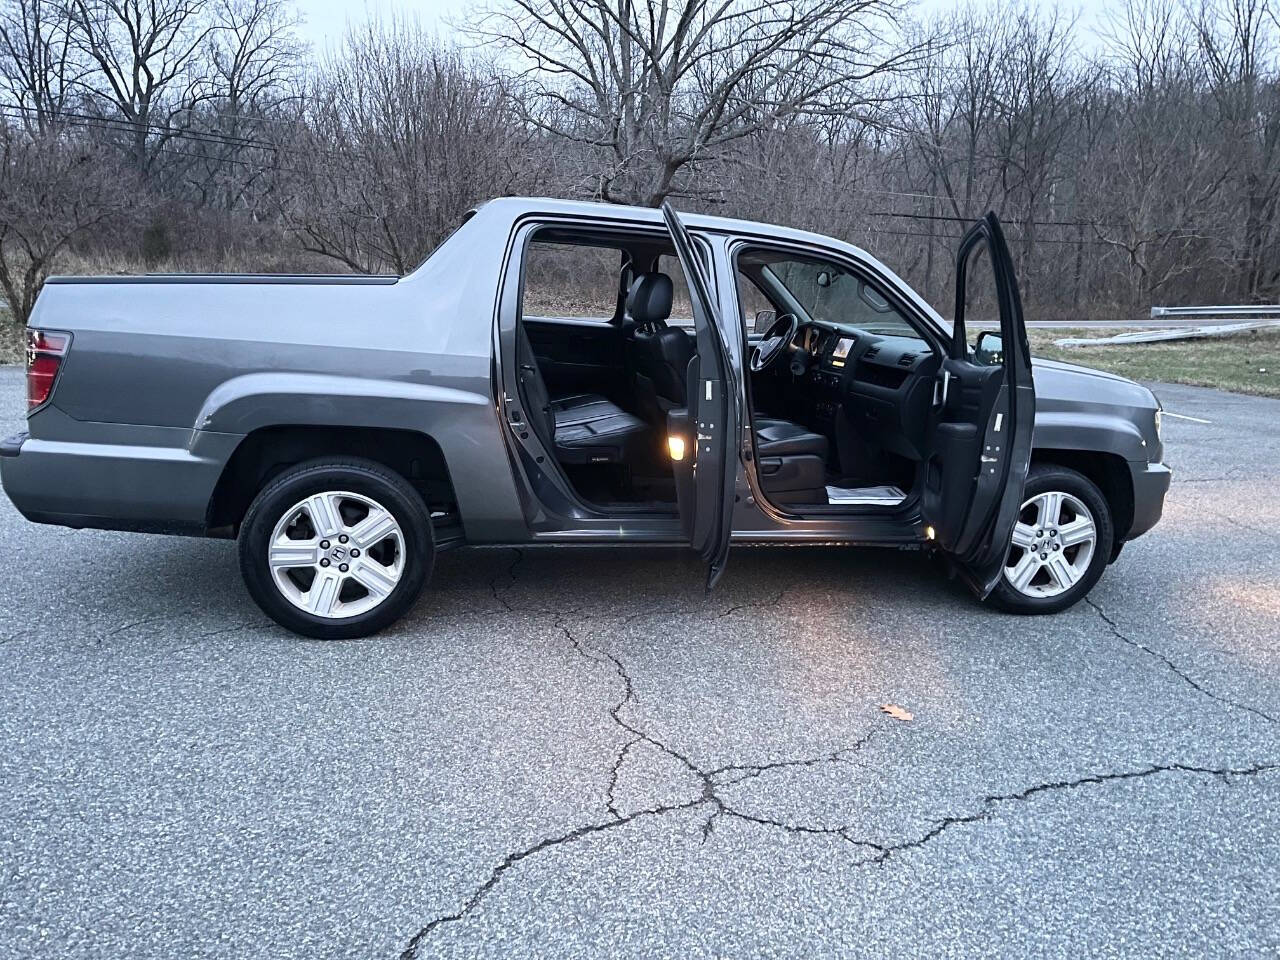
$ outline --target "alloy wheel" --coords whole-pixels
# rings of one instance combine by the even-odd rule
[[[275,586],[290,603],[309,614],[329,619],[341,619],[361,615],[380,605],[394,590],[404,572],[405,548],[403,529],[391,512],[370,497],[346,491],[327,491],[311,495],[283,513],[268,542],[268,563]]]
[[[1013,588],[1028,598],[1056,598],[1073,587],[1085,576],[1093,557],[1098,537],[1095,518],[1079,498],[1061,491],[1048,491],[1028,499],[1022,506],[1013,532],[1011,545],[1003,574]]]

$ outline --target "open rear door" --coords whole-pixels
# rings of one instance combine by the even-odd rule
[[[707,590],[711,589],[722,575],[727,559],[731,533],[740,421],[734,372],[708,275],[687,231],[669,202],[661,208],[689,287],[696,333],[697,355],[690,365],[687,410],[673,413],[673,436],[684,434],[683,460],[674,464],[679,489],[683,472],[687,494],[678,497],[682,521],[691,543],[708,565]]]
[[[975,591],[984,598],[1000,580],[1019,510],[1030,457],[1035,409],[1034,385],[1021,303],[1011,258],[996,214],[990,213],[974,224],[961,240],[956,265],[956,300],[953,338],[935,390],[937,422],[934,447],[926,471],[922,511],[939,547],[954,557]],[[986,326],[971,345],[967,327]]]

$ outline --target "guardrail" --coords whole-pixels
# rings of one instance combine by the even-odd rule
[[[1254,317],[1263,318],[1272,317],[1280,319],[1280,305],[1262,305],[1224,305],[1202,306],[1152,306],[1151,311],[1152,319],[1183,317],[1201,318],[1230,317]]]
[[[1152,330],[1146,330],[1119,334],[1109,337],[1079,338],[1062,338],[1054,341],[1055,345],[1066,347],[1116,345],[1224,337],[1250,331],[1280,327],[1280,312],[1275,319],[1264,318],[1227,323],[1209,324]]]

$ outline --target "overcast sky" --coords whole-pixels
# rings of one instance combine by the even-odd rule
[[[318,49],[340,42],[348,22],[362,23],[371,16],[399,13],[417,17],[423,25],[445,38],[454,33],[449,22],[464,20],[468,12],[477,9],[477,0],[296,0],[296,4],[306,21],[302,30],[303,37]],[[1087,43],[1099,24],[1100,16],[1106,5],[1106,0],[1066,0],[1061,7],[1081,11],[1081,40]],[[919,0],[918,9],[922,12],[944,11],[958,5],[954,0]]]
[[[362,23],[371,16],[402,13],[417,17],[423,25],[438,32],[442,37],[450,35],[449,18],[458,19],[474,4],[469,0],[296,0],[296,4],[305,20],[302,30],[302,36],[318,49],[341,40],[348,22]]]

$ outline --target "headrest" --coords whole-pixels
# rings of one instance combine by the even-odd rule
[[[646,325],[662,324],[669,316],[672,308],[673,286],[671,278],[664,273],[652,272],[638,275],[634,280],[628,293],[626,305],[627,312],[637,324]]]

